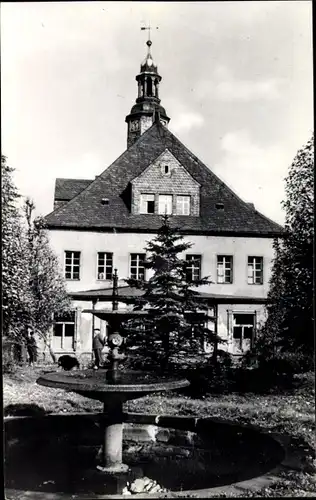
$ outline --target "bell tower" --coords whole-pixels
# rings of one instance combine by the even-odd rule
[[[152,58],[151,51],[152,42],[149,38],[146,43],[147,47],[147,55],[140,68],[140,73],[135,77],[138,84],[138,96],[136,99],[136,103],[132,108],[130,114],[126,116],[127,128],[127,147],[129,147],[158,119],[164,126],[168,126],[170,119],[167,115],[165,109],[160,105],[159,92],[159,85],[162,78],[158,73],[158,69]]]

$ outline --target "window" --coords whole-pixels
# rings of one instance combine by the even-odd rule
[[[164,163],[160,165],[162,175],[166,176],[170,176],[171,174],[171,170],[170,165],[166,164],[165,165]]]
[[[263,284],[263,257],[257,257],[252,256],[248,257],[248,284],[256,284],[260,285]]]
[[[241,349],[251,347],[254,338],[255,322],[255,314],[251,313],[234,313],[233,316],[233,340],[239,344]]]
[[[130,277],[136,279],[145,279],[145,269],[144,264],[145,258],[145,254],[131,254],[130,269]]]
[[[75,322],[75,311],[71,311],[68,315],[59,316],[54,318],[52,345],[53,349],[58,350],[73,350],[74,346]]]
[[[201,255],[186,255],[187,267],[187,280],[190,281],[195,281],[200,279],[201,273]]]
[[[172,214],[172,195],[159,195],[159,202],[158,213],[161,214]]]
[[[176,201],[177,202],[176,207],[176,211],[177,215],[190,215],[190,196],[184,196],[180,195],[182,196],[177,196]]]
[[[233,257],[231,256],[219,256],[218,254],[217,259],[217,283],[229,284],[233,282]]]
[[[141,194],[140,201],[140,213],[143,214],[153,214],[155,211],[155,195],[153,194]]]
[[[97,259],[98,259],[97,264],[97,279],[100,280],[110,280],[112,279],[113,269],[113,253],[102,252],[98,252]]]
[[[80,252],[70,251],[65,251],[65,278],[68,280],[79,280],[80,278]]]
[[[216,205],[215,205],[217,210],[224,210],[224,204],[222,203],[216,203]]]

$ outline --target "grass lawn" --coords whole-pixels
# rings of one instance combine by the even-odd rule
[[[125,404],[125,411],[140,413],[179,415],[203,417],[220,417],[232,422],[257,425],[264,430],[272,432],[281,432],[289,436],[293,452],[299,449],[303,457],[296,466],[296,470],[290,469],[284,472],[282,479],[272,487],[264,489],[255,496],[268,497],[282,497],[286,496],[295,497],[301,496],[316,497],[316,468],[315,451],[316,447],[315,424],[315,405],[314,374],[310,373],[297,376],[295,391],[280,394],[258,395],[249,393],[243,394],[214,395],[199,399],[194,399],[173,393],[151,395]],[[3,375],[3,388],[4,410],[7,415],[6,406],[18,404],[35,404],[47,412],[59,413],[74,412],[102,411],[102,406],[100,402],[87,399],[74,393],[68,393],[62,390],[43,387],[36,384],[36,378],[49,368],[41,365],[34,368],[24,367],[18,367],[15,373]],[[242,495],[249,497],[254,496],[250,491]]]

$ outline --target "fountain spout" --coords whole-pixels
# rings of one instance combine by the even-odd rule
[[[108,342],[110,349],[108,356],[109,362],[110,360],[110,365],[109,369],[106,374],[107,380],[110,382],[116,382],[118,379],[118,373],[119,363],[123,361],[126,357],[124,354],[119,352],[119,348],[122,344],[123,340],[122,336],[116,332],[111,334],[109,338]]]

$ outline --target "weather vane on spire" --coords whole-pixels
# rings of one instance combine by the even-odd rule
[[[149,41],[151,46],[151,31],[152,27],[151,27],[149,22],[148,26],[143,26],[139,29],[144,30],[148,30],[148,37],[147,46]],[[159,27],[154,28],[157,29],[159,29]]]

